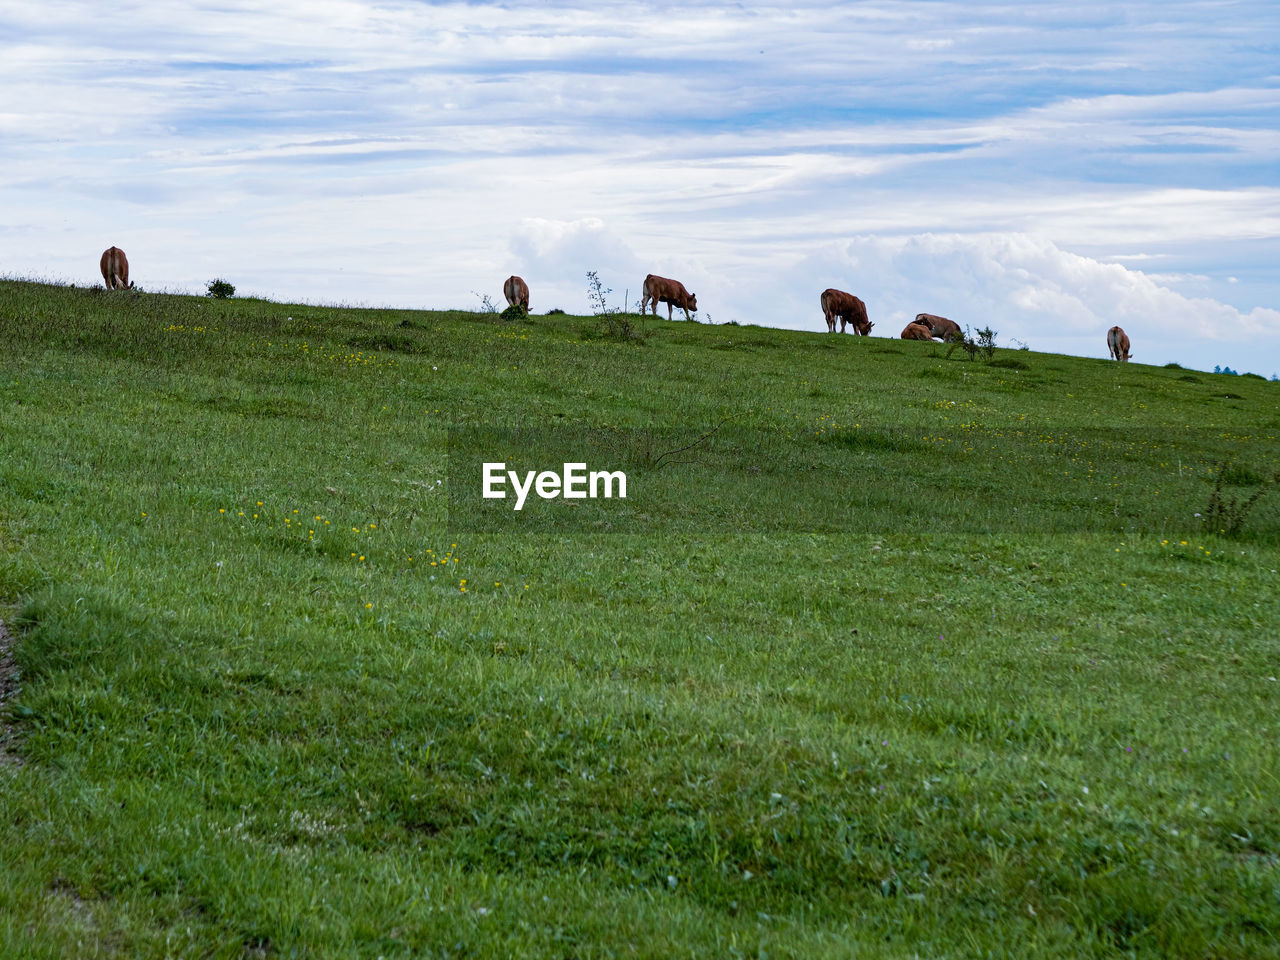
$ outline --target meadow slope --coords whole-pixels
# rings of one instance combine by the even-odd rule
[[[1265,485],[1280,469],[1280,383],[1003,349],[988,364],[915,342],[786,330],[649,321],[643,344],[606,338],[593,318],[337,308],[101,291],[0,280],[0,607],[21,681],[0,712],[0,956],[831,957],[1280,957],[1280,820],[1276,741],[1280,694],[1280,493]],[[476,500],[477,458],[547,465],[576,451],[628,466],[635,497],[575,507],[535,503],[524,517]]]

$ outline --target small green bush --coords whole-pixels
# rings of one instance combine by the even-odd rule
[[[218,299],[231,299],[235,294],[235,286],[221,278],[209,281],[207,285],[207,296]]]

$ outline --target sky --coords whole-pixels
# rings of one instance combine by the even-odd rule
[[[586,271],[597,271],[616,304],[636,302],[647,272],[678,278],[699,298],[700,318],[826,332],[818,297],[832,286],[864,299],[877,336],[895,336],[918,311],[997,331],[999,344],[1102,358],[1111,324],[1129,332],[1135,362],[1280,373],[1280,3],[1266,2],[984,2],[980,0],[754,3],[453,3],[340,0],[162,3],[0,2],[0,276],[98,283],[97,260],[107,245],[123,247],[140,288],[200,293],[214,277],[232,281],[239,293],[287,302],[476,309],[514,272],[529,282],[532,311],[588,312]]]

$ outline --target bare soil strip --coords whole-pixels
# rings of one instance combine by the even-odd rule
[[[7,716],[7,703],[19,692],[19,674],[13,651],[13,638],[6,628],[4,622],[0,619],[0,766],[20,765],[24,762],[18,750],[18,733]]]

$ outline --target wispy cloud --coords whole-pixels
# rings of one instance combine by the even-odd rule
[[[215,273],[269,296],[428,306],[465,305],[515,271],[529,279],[535,303],[581,310],[589,268],[622,292],[652,270],[686,278],[712,317],[822,330],[816,294],[833,283],[867,298],[881,334],[914,309],[995,319],[1003,331],[1038,345],[1103,355],[1095,327],[1122,318],[1149,360],[1280,369],[1280,347],[1258,346],[1280,300],[1273,267],[1280,244],[1280,89],[1270,37],[1280,35],[1280,12],[1270,3],[1141,2],[1118,5],[814,0],[788,4],[315,2],[117,5],[109,18],[88,2],[0,3],[0,157],[5,163],[0,271],[92,279],[103,246],[124,245],[142,286],[198,289]]]

